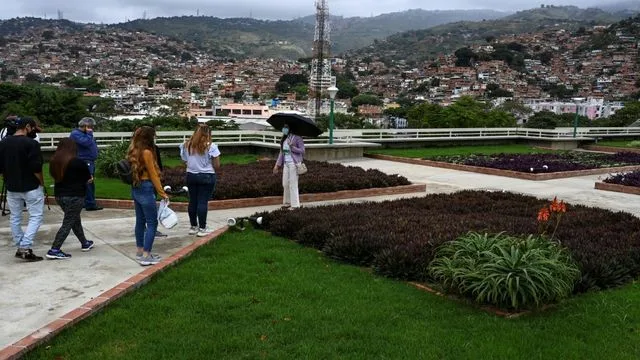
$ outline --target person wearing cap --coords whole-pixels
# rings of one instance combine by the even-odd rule
[[[77,144],[78,152],[77,157],[85,162],[89,168],[90,173],[94,181],[88,184],[85,199],[85,209],[88,211],[102,210],[104,208],[97,206],[95,195],[95,162],[97,158],[98,152],[97,144],[93,135],[93,129],[95,125],[95,119],[88,117],[84,117],[78,122],[78,127],[71,132],[70,137]]]
[[[7,201],[10,211],[10,225],[13,239],[17,249],[15,257],[31,262],[43,260],[43,257],[34,254],[32,248],[35,236],[43,221],[44,205],[44,183],[42,171],[43,161],[39,143],[35,141],[32,137],[39,129],[35,120],[16,117],[14,123],[16,130],[14,134],[0,141],[0,173],[3,175],[7,190]],[[22,208],[25,202],[29,216],[26,230],[22,230]]]

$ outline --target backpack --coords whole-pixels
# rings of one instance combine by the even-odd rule
[[[129,184],[129,185],[133,184],[132,170],[131,167],[130,163],[127,159],[123,159],[118,162],[116,166],[117,172],[120,178],[125,184]]]

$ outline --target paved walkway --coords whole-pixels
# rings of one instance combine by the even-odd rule
[[[79,244],[73,235],[68,238],[63,249],[73,255],[73,259],[62,261],[45,261],[34,263],[24,263],[15,258],[8,223],[8,217],[0,217],[0,315],[0,349],[11,344],[88,301],[132,276],[145,270],[134,260],[135,248],[133,237],[134,212],[129,210],[106,209],[102,211],[83,213],[83,224],[88,237],[96,242],[96,247],[90,252],[84,253],[79,250]],[[462,189],[494,189],[507,190],[547,198],[558,197],[569,202],[629,212],[640,217],[640,203],[636,195],[621,194],[592,189],[599,176],[592,176],[536,182],[444,169],[363,158],[341,162],[347,165],[374,168],[390,174],[400,173],[413,181],[427,184],[427,193],[453,192]],[[176,228],[166,231],[169,237],[157,239],[153,250],[166,257],[195,241],[195,237],[186,235],[189,228],[187,214],[179,213],[180,221]],[[34,250],[39,255],[43,255],[50,246],[60,223],[62,213],[58,207],[52,207],[50,211],[45,209],[45,223],[39,231]],[[209,224],[216,229],[225,226],[228,217],[247,216],[259,211],[275,209],[279,206],[259,207],[213,211],[209,212]],[[414,196],[416,194],[353,199],[314,203],[309,205],[346,202],[379,201]]]

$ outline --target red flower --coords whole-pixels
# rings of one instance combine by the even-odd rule
[[[543,207],[545,208],[540,209],[537,216],[537,220],[541,222],[546,221],[548,221],[550,216],[550,212],[548,208],[547,207]]]

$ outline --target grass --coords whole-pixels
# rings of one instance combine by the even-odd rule
[[[600,140],[595,144],[593,145],[604,146],[618,147],[627,148],[636,148],[639,146],[633,146],[629,145],[634,141],[638,142],[638,140]]]
[[[375,276],[365,269],[335,263],[314,250],[259,231],[226,233],[215,242],[201,248],[178,266],[160,274],[142,288],[120,299],[96,315],[64,331],[50,342],[26,355],[24,359],[264,359],[608,359],[639,359],[640,353],[640,287],[637,283],[614,290],[587,294],[571,299],[544,313],[527,315],[517,319],[504,319],[442,297],[418,290],[405,283]]]
[[[442,147],[415,148],[403,149],[376,149],[366,150],[367,153],[388,155],[413,158],[427,158],[432,156],[455,155],[486,154],[485,155],[501,153],[519,154],[542,153],[556,152],[551,150],[536,148],[528,145],[520,144],[511,144],[509,145],[488,145],[466,146]]]
[[[118,179],[108,178],[96,174],[96,198],[101,199],[131,199],[131,187]],[[230,164],[245,164],[257,161],[258,156],[249,154],[239,154],[237,155],[223,155],[220,157],[221,165]],[[53,187],[49,186],[55,184],[49,173],[49,163],[43,165],[43,171],[46,185],[50,196],[53,196]],[[164,167],[172,167],[182,165],[183,163],[180,158],[172,157],[162,158]],[[172,201],[187,201],[186,197],[174,197]],[[3,181],[0,178],[0,187]]]

